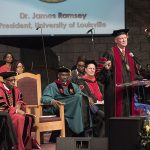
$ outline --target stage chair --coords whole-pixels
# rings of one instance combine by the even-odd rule
[[[26,113],[30,114],[34,114],[36,116],[35,119],[35,125],[36,129],[35,133],[36,139],[38,143],[41,143],[40,134],[42,132],[44,132],[56,130],[60,130],[61,132],[60,136],[63,137],[65,137],[65,129],[64,110],[64,106],[63,104],[59,105],[59,117],[53,116],[42,116],[42,107],[43,105],[41,103],[41,78],[40,74],[24,73],[21,74],[16,76],[16,86],[19,87],[19,88],[23,95],[23,99],[26,104]]]

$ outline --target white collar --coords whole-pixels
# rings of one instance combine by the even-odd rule
[[[10,90],[3,82],[3,85],[6,90],[10,91]]]
[[[122,50],[124,50],[118,47],[121,53],[122,53]]]

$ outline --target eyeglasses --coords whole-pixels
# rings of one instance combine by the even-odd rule
[[[96,70],[96,68],[86,68],[89,70]]]

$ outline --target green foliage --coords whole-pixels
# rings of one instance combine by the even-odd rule
[[[148,125],[144,126],[144,128],[142,130],[139,134],[141,141],[140,139],[140,143],[141,147],[145,147],[144,148],[146,147],[149,142],[150,144],[150,125]]]

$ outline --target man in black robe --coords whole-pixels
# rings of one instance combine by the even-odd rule
[[[112,35],[114,36],[114,40],[116,44],[116,46],[112,47],[111,51],[104,54],[102,59],[105,62],[101,65],[103,66],[98,75],[98,80],[102,82],[104,85],[104,109],[106,120],[106,136],[108,133],[108,119],[111,117],[119,117],[126,116],[135,115],[134,106],[134,90],[131,86],[127,86],[123,87],[116,85],[121,85],[124,83],[129,83],[134,80],[135,80],[135,66],[133,58],[130,56],[130,52],[129,51],[126,47],[128,43],[128,29],[122,29],[118,30],[115,30]]]

